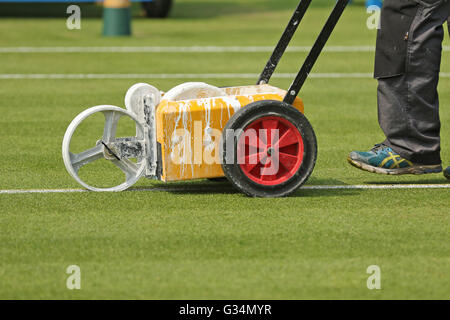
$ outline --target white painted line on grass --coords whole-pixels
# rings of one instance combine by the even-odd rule
[[[14,190],[0,190],[0,194],[29,194],[38,193],[42,194],[49,193],[75,193],[88,192],[88,190],[82,189],[16,189]]]
[[[450,188],[450,184],[380,184],[378,185],[327,185],[319,186],[321,185],[309,186],[304,186],[300,189],[322,190],[345,189],[443,189]]]
[[[0,80],[8,80],[15,79],[22,80],[26,79],[30,80],[34,79],[41,80],[66,80],[89,79],[95,80],[102,79],[110,79],[114,80],[123,79],[255,79],[259,77],[259,74],[253,73],[209,73],[203,74],[177,73],[175,74],[0,74]],[[373,79],[373,73],[312,73],[308,76],[311,78],[320,78],[324,79],[335,78],[340,78]],[[298,74],[290,73],[276,73],[272,78],[287,79],[292,79]],[[441,73],[440,78],[450,78],[450,73]]]
[[[84,46],[74,47],[0,47],[0,53],[234,53],[271,53],[275,47],[269,46],[127,46],[93,47]],[[323,51],[326,52],[375,52],[375,46],[326,46]],[[308,46],[292,46],[287,49],[287,52],[309,52],[312,48]],[[443,51],[450,51],[450,46],[444,46]]]
[[[178,73],[176,74],[0,74],[0,79],[145,79],[223,79],[234,79],[238,78],[243,79],[258,78],[260,74],[252,73],[226,73],[184,74]],[[371,78],[373,74],[367,73],[314,73],[309,76],[315,78]],[[274,75],[274,78],[293,78],[297,75],[293,73],[279,73]]]
[[[300,189],[309,190],[333,190],[340,189],[344,190],[353,189],[446,189],[450,188],[450,184],[382,184],[378,185],[309,185],[301,187]],[[91,192],[85,189],[13,189],[9,190],[0,190],[0,194],[41,194],[64,193],[78,193]],[[196,187],[194,185],[184,188],[133,188],[124,192],[144,192],[142,191],[151,192],[175,192],[190,191],[188,192],[197,191],[218,191],[224,188],[221,187]]]
[[[238,74],[223,74],[219,73],[197,74],[180,74],[175,74],[0,74],[0,79],[142,79],[146,78],[151,79],[183,79],[206,78],[214,79],[215,78],[253,78],[259,76],[256,74],[246,74],[242,73]]]

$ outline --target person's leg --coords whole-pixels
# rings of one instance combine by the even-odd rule
[[[447,20],[447,25],[449,34],[450,36],[450,15]]]
[[[378,33],[375,69],[375,76],[379,81],[378,91],[379,123],[386,136],[382,146],[377,146],[370,152],[352,152],[348,159],[351,164],[367,171],[390,174],[441,172],[440,159],[439,132],[440,128],[439,115],[439,103],[437,94],[443,35],[443,24],[450,13],[450,1],[435,1],[430,5],[423,2],[417,3],[411,1],[387,0],[384,5],[381,17],[381,28]]]
[[[414,163],[429,165],[440,164],[440,132],[438,86],[442,49],[442,43],[444,34],[442,26],[450,13],[450,3],[443,1],[441,5],[433,6],[420,5],[405,39],[407,46],[405,73],[399,76],[379,79],[378,94],[379,123],[386,136],[384,143],[403,157]]]

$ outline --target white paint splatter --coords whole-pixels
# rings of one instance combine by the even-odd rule
[[[241,109],[242,107],[242,106],[238,99],[234,96],[229,96],[227,97],[222,97],[222,100],[226,103],[229,115],[230,117],[230,112],[229,108],[230,106],[233,108],[234,112],[235,113]]]
[[[171,152],[171,157],[172,161],[178,157],[179,157],[180,175],[184,177],[185,170],[187,165],[191,163],[192,176],[193,174],[193,166],[192,159],[188,159],[188,155],[192,156],[192,153],[187,151],[191,149],[191,142],[189,137],[177,135],[177,130],[181,121],[183,132],[190,132],[188,129],[189,120],[191,116],[190,111],[190,104],[186,102],[177,102],[178,114],[177,118],[174,125],[172,134],[170,146]],[[175,146],[183,142],[182,155],[175,155]]]
[[[205,125],[203,141],[203,146],[207,148],[211,145],[213,144],[211,133],[212,133],[211,124],[211,99],[202,99],[200,103],[204,107],[205,113]]]

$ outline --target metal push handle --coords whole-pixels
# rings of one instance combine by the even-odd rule
[[[279,62],[287,48],[311,2],[311,0],[301,0],[297,8],[287,26],[273,53],[263,71],[261,74],[257,84],[267,84],[274,72]]]
[[[349,0],[338,0],[335,6],[323,28],[302,66],[300,70],[288,91],[283,101],[292,104],[297,96],[324,47],[347,5]],[[311,3],[311,0],[301,0],[289,23],[264,69],[260,76],[257,84],[264,84],[268,83],[291,40]]]
[[[324,47],[341,16],[347,5],[350,0],[338,0],[333,10],[323,28],[312,48],[308,55],[295,79],[291,85],[284,99],[284,102],[292,104],[296,98],[313,67]]]

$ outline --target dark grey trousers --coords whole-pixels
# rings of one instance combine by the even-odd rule
[[[415,163],[427,165],[440,164],[440,134],[439,101],[437,89],[439,79],[444,31],[443,25],[450,15],[450,0],[385,0],[381,15],[381,28],[378,32],[375,67],[375,76],[378,80],[378,112],[379,124],[386,136],[385,145],[389,146],[403,157]]]

